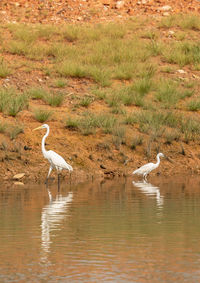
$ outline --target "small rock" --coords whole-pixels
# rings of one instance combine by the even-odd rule
[[[167,12],[165,12],[161,15],[165,16],[169,16],[171,14]]]
[[[14,185],[24,185],[24,183],[20,182],[14,182]]]
[[[171,10],[173,8],[171,6],[167,5],[164,6],[160,8],[161,11],[165,11],[166,12]]]
[[[22,179],[25,175],[25,173],[20,173],[13,176],[14,181],[15,180],[19,180]]]
[[[32,148],[25,145],[24,148],[24,150],[31,150]]]
[[[170,34],[168,35],[174,35],[176,33],[172,30],[171,29],[168,33]]]
[[[78,17],[77,18],[78,21],[82,21],[84,19],[80,16]]]
[[[123,8],[125,3],[124,1],[117,1],[116,4],[116,8],[119,9]]]
[[[181,69],[180,69],[176,71],[181,74],[185,74],[187,72]]]
[[[107,168],[105,166],[101,164],[100,167],[100,168],[105,169]]]

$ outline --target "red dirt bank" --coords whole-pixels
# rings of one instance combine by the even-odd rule
[[[119,1],[107,0],[75,0],[39,1],[35,0],[29,1],[20,0],[16,1],[10,1],[4,0],[0,2],[0,6],[1,22],[11,22],[42,23],[65,23],[80,21],[92,22],[105,21],[105,20],[109,21],[122,18],[125,19],[129,17],[143,14],[166,15],[172,13],[186,13],[190,12],[195,13],[200,13],[200,1],[194,0],[174,0],[176,1],[168,0],[123,0]]]
[[[118,19],[125,19],[131,16],[153,14],[159,16],[183,12],[185,13],[190,12],[200,13],[200,1],[167,1],[163,0],[157,1],[150,1],[146,0],[136,1],[115,1],[107,0],[97,1],[93,0],[63,1],[20,1],[1,1],[0,6],[1,22],[51,23],[55,24],[77,22],[95,22],[110,21]],[[101,150],[97,145],[102,140],[98,136],[89,138],[73,132],[68,131],[66,136],[66,129],[59,129],[59,121],[57,124],[56,119],[51,123],[50,121],[51,130],[50,135],[47,140],[47,148],[54,150],[61,154],[75,169],[72,175],[72,181],[88,178],[92,175],[104,177],[108,177],[127,175],[131,174],[132,170],[148,161],[141,158],[141,152],[126,152],[125,147],[123,150],[123,156],[119,151],[115,150],[111,152]],[[31,130],[38,126],[38,122],[34,121],[27,110],[20,114],[25,126],[24,133],[17,138],[17,142],[13,142],[9,144],[8,148],[1,148],[0,153],[1,165],[0,178],[6,181],[10,180],[16,173],[25,172],[25,180],[33,181],[45,179],[48,169],[48,161],[44,161],[40,147],[41,140],[43,133],[33,134]],[[184,149],[178,144],[166,145],[162,152],[168,152],[168,157],[174,162],[162,161],[160,168],[156,171],[166,175],[173,175],[181,172],[200,173],[200,150],[198,144],[190,145],[184,144]],[[166,5],[171,6],[167,8],[161,8]],[[13,118],[7,117],[6,119],[11,121]],[[6,139],[1,135],[1,141]],[[79,144],[80,139],[84,142]],[[175,157],[173,152],[177,152]]]

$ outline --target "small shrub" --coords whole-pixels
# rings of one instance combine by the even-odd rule
[[[194,100],[190,101],[187,105],[188,110],[192,111],[196,111],[200,110],[200,100]]]
[[[102,129],[105,134],[107,134],[111,133],[116,124],[116,120],[117,121],[115,117],[111,115],[107,114],[101,114],[96,117],[97,126]]]
[[[77,27],[73,25],[70,25],[66,27],[62,32],[62,34],[63,38],[70,42],[74,42],[74,41],[78,40],[78,39],[81,34],[81,30]]]
[[[42,110],[43,109],[38,109],[34,111],[34,118],[38,121],[42,123],[48,120],[52,115],[52,111]]]
[[[79,104],[82,106],[87,108],[92,102],[92,101],[91,97],[83,97],[80,102]]]
[[[130,125],[134,125],[137,121],[137,117],[135,113],[130,113],[132,114],[129,114],[125,117],[124,122],[125,124]]]
[[[178,91],[176,86],[173,82],[169,81],[162,81],[159,87],[158,92],[156,95],[156,99],[161,102],[167,107],[175,107],[176,105],[176,104],[180,98],[180,94]]]
[[[92,93],[100,100],[104,100],[106,98],[106,94],[105,90],[96,88],[92,90]]]
[[[4,133],[6,131],[7,125],[7,124],[1,121],[0,122],[0,133]]]
[[[2,88],[1,90],[0,88],[0,111],[14,117],[18,114],[17,113],[28,107],[28,98],[25,94],[17,93],[15,89],[13,88],[6,89]]]
[[[115,106],[117,107],[114,107],[111,109],[111,113],[116,114],[124,114],[122,115],[126,114],[126,110],[120,107],[121,106]]]
[[[49,94],[45,89],[41,88],[34,87],[30,89],[27,91],[27,92],[32,99],[39,99],[43,100],[45,97],[49,95]]]
[[[195,15],[186,15],[182,18],[181,16],[178,23],[178,24],[181,28],[188,29],[196,30],[200,30],[200,21],[199,16]]]
[[[14,96],[14,95],[10,97],[8,101],[7,108],[8,115],[15,117],[18,113],[28,106],[28,101],[26,96],[24,95],[20,95]]]
[[[151,40],[151,41],[146,47],[148,51],[151,55],[152,56],[157,56],[161,54],[162,52],[162,48],[163,48],[161,44],[161,43],[156,42],[155,40]]]
[[[55,82],[55,86],[59,88],[62,88],[66,86],[66,82],[62,80],[58,80]]]
[[[63,93],[51,93],[47,94],[44,98],[43,96],[43,100],[49,104],[51,106],[57,107],[61,106],[61,105],[63,102],[64,101],[64,97]]]
[[[125,144],[125,142],[126,128],[124,126],[118,125],[117,126],[113,128],[112,133],[113,137],[112,138],[113,142],[116,147],[116,148],[120,148],[118,147],[122,144]]]
[[[172,129],[174,130],[170,129],[167,129],[165,132],[164,137],[166,141],[165,142],[166,144],[170,144],[174,141],[178,141],[180,139],[180,135],[181,135],[179,130],[177,129]]]
[[[11,125],[13,126],[9,126],[7,130],[7,132],[9,135],[11,140],[14,140],[19,134],[24,132],[23,127],[24,126],[18,125]]]
[[[68,117],[65,123],[65,127],[70,130],[74,130],[78,129],[79,123],[77,119],[73,119],[72,117]]]
[[[12,73],[11,72],[11,71],[6,63],[2,60],[1,59],[0,66],[0,78],[5,78]]]
[[[172,28],[170,27],[175,26],[176,22],[176,17],[173,15],[171,15],[171,16],[163,18],[162,19],[160,23],[159,22],[159,27],[166,28]]]
[[[82,119],[79,120],[79,126],[78,126],[80,130],[83,135],[87,135],[94,134],[96,131],[97,124],[96,121],[96,117],[92,114],[88,112],[86,112]]]
[[[149,92],[151,90],[152,84],[151,80],[147,77],[146,77],[144,78],[143,78],[135,82],[134,87],[135,91],[141,95],[142,96],[143,96]]]
[[[135,150],[138,145],[142,145],[143,141],[143,137],[141,136],[135,136],[132,140],[130,148],[133,150]]]

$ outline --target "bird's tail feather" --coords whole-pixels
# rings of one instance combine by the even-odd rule
[[[133,170],[132,174],[137,174],[138,170],[138,169],[134,171]]]
[[[67,164],[67,168],[69,171],[73,171],[73,169],[71,165]]]

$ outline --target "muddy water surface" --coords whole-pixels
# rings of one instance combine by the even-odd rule
[[[62,183],[58,193],[56,185],[50,185],[48,189],[43,185],[35,185],[0,187],[0,282],[200,282],[200,177],[189,177],[184,179],[178,178],[163,179],[159,178],[150,179],[151,183],[134,182],[130,179],[122,179],[100,183],[91,182],[80,184],[75,186]]]

